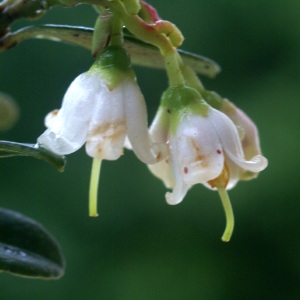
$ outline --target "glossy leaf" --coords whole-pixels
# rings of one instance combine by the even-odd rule
[[[43,148],[36,144],[29,144],[19,143],[8,141],[0,141],[0,158],[6,157],[17,156],[31,156],[38,159],[41,159],[55,166],[59,172],[63,172],[66,162],[65,156],[60,156],[55,154],[44,148]]]
[[[65,262],[59,245],[55,239],[42,225],[31,219],[21,214],[4,208],[0,208],[0,271],[10,273],[16,275],[35,278],[48,279],[55,279],[60,277],[64,274]]]
[[[83,47],[90,50],[92,46],[92,40],[93,28],[63,25],[56,25],[46,24],[48,25],[36,26],[38,27],[31,26],[21,29],[13,33],[8,34],[0,40],[0,51],[3,51],[15,46],[23,40],[31,38],[37,38],[46,39],[58,42],[64,42]],[[164,68],[164,63],[163,58],[159,52],[158,49],[137,39],[127,31],[124,31],[125,42],[124,46],[131,56],[132,63],[141,66],[155,68]],[[219,65],[211,59],[198,55],[178,49],[178,51],[182,58],[184,63],[192,68],[196,73],[210,77],[215,77],[221,70]]]

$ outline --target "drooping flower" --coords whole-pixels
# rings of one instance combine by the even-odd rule
[[[244,154],[245,160],[250,160],[257,155],[261,155],[261,152],[259,140],[258,131],[253,121],[240,109],[228,100],[223,98],[215,92],[211,91],[205,89],[201,82],[195,73],[190,67],[183,65],[181,69],[184,75],[185,79],[189,86],[195,88],[201,95],[208,104],[214,108],[220,111],[230,118],[237,128],[242,146]],[[249,180],[253,178],[257,177],[258,173],[247,170],[240,168],[236,165],[235,166],[231,165],[231,172],[230,181],[227,186],[227,189],[234,186],[238,180]]]
[[[42,145],[55,153],[62,155],[73,153],[85,144],[88,155],[100,159],[116,160],[123,152],[125,138],[127,135],[135,153],[139,159],[146,163],[153,163],[158,161],[162,155],[162,145],[158,145],[152,142],[147,130],[147,113],[144,98],[130,69],[120,76],[114,74],[117,78],[111,79],[101,75],[109,73],[99,63],[90,70],[80,75],[72,82],[64,97],[61,109],[58,111],[56,110],[46,117],[46,125],[48,128],[38,139],[38,143]],[[110,70],[109,77],[113,76],[114,70]]]
[[[150,129],[150,133],[155,141],[169,144],[169,156],[164,160],[157,164],[149,166],[150,170],[158,177],[162,179],[166,186],[173,189],[173,193],[166,193],[166,199],[169,204],[177,204],[182,201],[190,186],[199,183],[205,184],[206,186],[214,188],[213,184],[210,182],[219,176],[225,168],[228,179],[223,185],[228,189],[234,187],[240,178],[237,173],[241,170],[248,171],[256,173],[262,171],[267,165],[267,160],[262,156],[258,147],[252,157],[246,157],[244,151],[239,133],[237,128],[230,118],[223,113],[211,107],[199,99],[200,95],[193,89],[186,87],[181,87],[183,88],[165,92],[162,103]],[[255,139],[255,145],[257,145],[257,135],[251,135],[248,139],[248,143],[252,143],[252,138]],[[188,106],[186,102],[191,102]]]
[[[66,155],[76,151],[85,144],[87,154],[99,161],[104,159],[111,160],[116,160],[122,155],[126,136],[128,138],[137,157],[145,163],[152,164],[157,162],[165,156],[166,146],[152,142],[148,130],[146,105],[142,94],[138,86],[127,55],[121,47],[108,47],[88,72],[79,75],[71,84],[64,97],[61,109],[54,111],[47,116],[45,122],[48,129],[37,139],[40,145],[59,155]]]
[[[147,115],[144,99],[135,81],[129,78],[123,81],[112,90],[110,90],[102,79],[99,74],[86,72],[78,76],[72,83],[68,89],[64,97],[62,106],[60,110],[56,110],[47,115],[45,124],[48,128],[38,139],[38,143],[55,153],[62,155],[70,154],[76,151],[85,144],[88,155],[99,159],[116,160],[122,155],[124,146],[125,137],[128,136],[134,151],[141,161],[148,163],[152,163],[157,162],[162,154],[160,145],[152,143],[147,128]]]
[[[257,173],[266,168],[267,164],[267,160],[258,151],[250,158],[246,158],[239,133],[237,128],[231,119],[223,113],[211,107],[202,100],[200,94],[195,90],[185,86],[179,87],[171,88],[164,93],[161,105],[150,129],[150,133],[155,141],[168,144],[168,157],[164,160],[156,164],[148,166],[149,168],[156,176],[162,180],[167,188],[171,188],[172,192],[166,192],[166,201],[170,204],[177,204],[182,201],[190,187],[198,183],[204,184],[206,186],[213,189],[217,189],[222,193],[221,198],[228,197],[225,190],[234,187],[240,178],[241,171],[247,171]],[[253,136],[249,136],[250,141]],[[228,198],[226,203],[230,203]]]

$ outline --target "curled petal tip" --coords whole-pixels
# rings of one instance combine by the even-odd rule
[[[135,143],[134,145],[131,141],[131,144],[133,144],[132,148],[135,153],[139,159],[143,162],[147,164],[155,164],[161,161],[167,157],[167,145],[162,143],[151,143],[150,139],[146,139],[144,140],[140,140],[139,144]]]
[[[189,186],[183,183],[181,184],[176,184],[172,192],[167,192],[165,196],[166,198],[166,202],[171,205],[175,205],[180,203],[182,201],[186,194],[188,190]]]
[[[255,173],[259,172],[263,170],[267,167],[268,163],[268,161],[265,157],[261,155],[257,155],[255,156],[250,160],[245,160],[244,158],[240,158],[235,156],[230,153],[227,153],[230,158],[240,167],[248,171],[254,172]]]
[[[170,205],[175,205],[181,202],[181,200],[177,199],[174,195],[174,194],[175,193],[167,192],[165,196],[166,200],[166,202]]]
[[[264,156],[260,155],[258,155],[254,156],[251,160],[251,161],[256,167],[256,171],[258,172],[264,170],[268,165],[268,161]]]

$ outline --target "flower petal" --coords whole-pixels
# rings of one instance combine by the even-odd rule
[[[170,116],[168,112],[165,107],[160,106],[158,110],[150,127],[149,131],[152,138],[155,142],[164,143],[166,143],[168,140],[169,129],[170,123]]]
[[[228,159],[227,155],[225,153],[225,163],[227,167],[227,171],[229,176],[229,180],[226,186],[225,185],[226,190],[230,190],[230,189],[234,188],[240,179],[240,174],[241,168],[232,161],[233,160]],[[205,187],[206,187],[212,190],[217,190],[217,188],[216,187],[212,187],[212,185],[208,183],[204,183]]]
[[[149,164],[148,167],[151,172],[157,177],[163,181],[164,185],[168,188],[174,188],[175,184],[174,178],[168,159],[165,159],[155,164]]]
[[[173,205],[179,204],[183,199],[185,196],[189,188],[189,186],[183,182],[177,182],[172,192],[167,192],[165,196],[168,204]]]
[[[104,84],[98,94],[95,103],[89,126],[89,130],[86,143],[86,150],[89,155],[100,159],[115,160],[119,158],[122,155],[127,128],[124,109],[123,89],[123,85],[122,83],[111,90]]]
[[[169,136],[169,115],[164,107],[160,106],[156,114],[149,130],[151,138],[156,142],[161,143],[167,144]],[[175,184],[173,173],[170,164],[169,152],[166,158],[157,163],[153,164],[148,164],[149,170],[157,177],[163,181],[164,185],[168,188],[174,188]]]
[[[268,163],[268,161],[265,157],[261,155],[257,155],[252,158],[251,160],[247,160],[241,159],[233,154],[234,153],[227,152],[228,157],[232,159],[237,165],[246,170],[257,173],[263,170],[267,167]]]
[[[87,73],[83,73],[76,78],[71,84],[64,97],[62,106],[54,120],[49,123],[50,127],[38,138],[38,143],[57,154],[61,155],[73,153],[81,147],[85,142],[88,130],[88,125],[93,109],[95,97],[95,89],[99,84],[99,80],[98,76],[88,75]]]
[[[240,109],[228,100],[224,99],[222,111],[224,113],[233,121],[238,130],[243,149],[244,155],[247,160],[250,159],[256,155],[261,155],[261,152],[258,132],[257,128],[253,121]]]
[[[207,118],[197,115],[190,116],[186,116],[178,127],[176,132],[176,136],[171,137],[170,144],[171,159],[172,165],[177,165],[178,170],[174,170],[180,173],[185,183],[189,185],[193,185],[199,183],[203,183],[218,177],[222,171],[224,164],[224,156],[218,135],[210,125]]]
[[[267,167],[267,160],[264,156],[258,155],[254,156],[251,160],[245,160],[243,151],[239,136],[237,129],[231,120],[224,114],[212,108],[211,107],[210,115],[209,119],[212,127],[214,127],[221,141],[224,150],[229,159],[230,159],[240,167],[246,170],[253,172],[259,172]]]
[[[153,143],[149,134],[147,124],[147,116],[146,105],[142,94],[135,81],[128,79],[124,84],[124,94],[125,110],[126,118],[128,129],[128,137],[131,145],[136,155],[139,159],[145,163],[150,164],[156,163],[165,157],[167,149],[165,144]]]
[[[47,114],[44,120],[45,126],[48,128],[52,127],[53,124],[55,119],[56,119],[57,115],[59,111],[60,110],[56,109]]]

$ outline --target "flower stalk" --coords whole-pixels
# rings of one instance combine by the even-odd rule
[[[89,216],[92,217],[97,217],[98,215],[97,204],[98,194],[98,190],[100,174],[102,160],[97,158],[93,158],[90,181],[89,196]]]
[[[219,186],[218,191],[219,195],[221,199],[222,204],[224,209],[226,220],[226,226],[223,234],[221,240],[225,242],[229,242],[231,238],[234,228],[234,216],[231,204],[230,199],[226,190],[224,187],[220,188]]]

